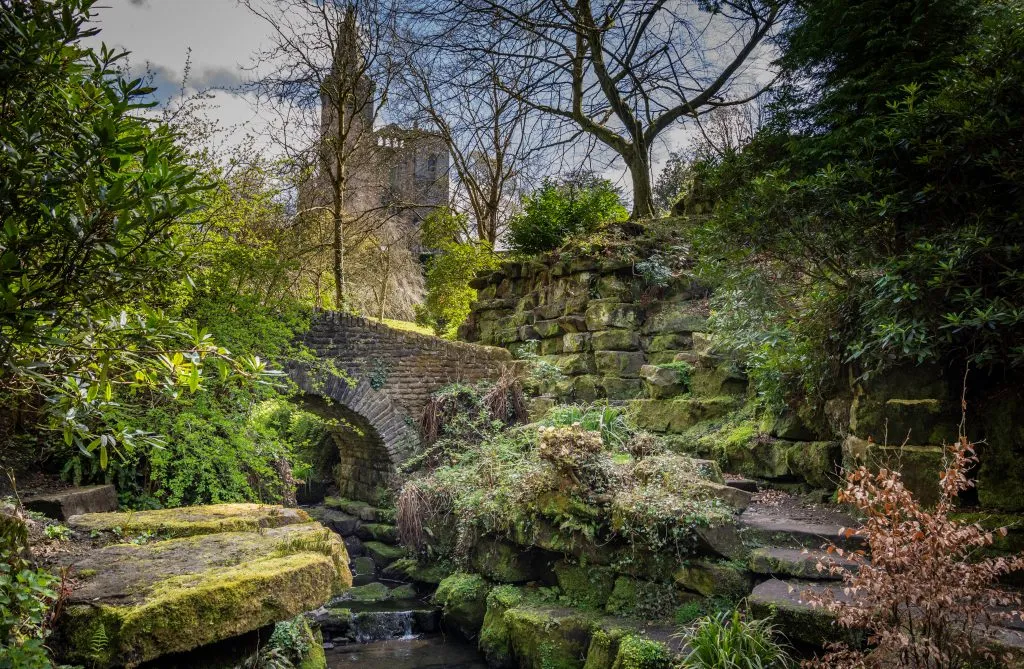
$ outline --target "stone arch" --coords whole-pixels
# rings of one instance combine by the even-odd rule
[[[313,376],[305,366],[295,365],[288,370],[288,375],[305,396],[303,403],[314,412],[333,418],[342,418],[347,424],[331,435],[338,448],[340,456],[335,476],[341,494],[346,497],[373,502],[377,491],[385,485],[398,466],[418,451],[420,444],[418,431],[409,418],[394,401],[372,387],[365,378],[352,385],[340,378],[331,376],[322,380]]]

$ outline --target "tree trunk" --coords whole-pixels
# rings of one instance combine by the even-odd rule
[[[651,171],[649,161],[645,151],[638,151],[637,156],[627,163],[632,181],[633,191],[633,209],[630,220],[639,220],[650,219],[655,217],[651,179]]]

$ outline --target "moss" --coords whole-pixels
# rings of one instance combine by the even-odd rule
[[[459,572],[443,579],[434,595],[434,602],[442,607],[443,623],[452,627],[465,637],[469,639],[475,638],[481,630],[487,608],[487,597],[492,585],[478,574]]]
[[[244,504],[220,504],[134,512],[93,513],[74,516],[68,523],[73,529],[84,531],[112,531],[116,529],[127,535],[146,532],[168,537],[183,537],[228,532],[251,531],[309,522],[309,514],[299,509],[290,509],[274,505]]]
[[[383,576],[397,580],[404,580],[433,585],[437,585],[455,570],[447,563],[437,562],[425,565],[421,564],[414,558],[407,557],[397,560],[383,570]]]
[[[618,649],[612,669],[667,669],[670,665],[670,654],[666,646],[659,642],[631,634],[623,637],[619,642]]]
[[[614,586],[615,576],[614,572],[609,568],[590,565],[572,564],[561,560],[554,567],[555,574],[565,602],[573,606],[594,609],[603,609],[611,595]]]
[[[394,600],[403,599],[411,599],[417,596],[416,588],[410,584],[403,584],[390,590],[389,597]]]
[[[510,632],[504,617],[508,610],[517,606],[523,601],[522,590],[513,586],[506,585],[493,587],[486,598],[486,610],[479,637],[479,648],[484,654],[490,667],[502,668],[515,666],[512,654]]]
[[[605,607],[607,612],[615,614],[639,617],[652,620],[671,617],[672,613],[683,601],[684,595],[676,590],[674,585],[641,580],[626,576],[620,576],[615,581],[614,587]]]
[[[544,573],[536,554],[528,549],[502,541],[481,541],[476,544],[471,560],[471,567],[493,581],[504,583],[520,583],[535,580]]]
[[[305,552],[258,560],[199,574],[171,578],[157,584],[140,605],[120,606],[77,604],[68,607],[63,625],[66,659],[96,666],[141,663],[169,653],[184,652],[292,617],[321,605],[331,597],[337,577],[335,565],[329,557],[318,553]],[[97,638],[106,638],[105,644],[96,644]]]
[[[681,566],[675,575],[676,583],[689,590],[700,594],[706,597],[720,597],[737,600],[749,594],[751,587],[751,582],[748,573],[743,566],[728,562],[694,561]]]
[[[594,618],[570,609],[528,608],[513,608],[505,612],[504,617],[508,630],[512,654],[523,669],[581,669],[589,645]]]
[[[386,585],[380,582],[372,582],[364,585],[353,587],[348,590],[342,595],[343,601],[366,602],[377,602],[386,600],[390,598],[390,590]]]
[[[399,540],[397,526],[378,523],[363,523],[359,527],[360,538],[364,538],[375,541],[391,544],[397,544]]]
[[[364,547],[369,555],[378,567],[385,567],[406,556],[405,550],[401,548],[374,541],[364,542]]]
[[[607,631],[598,629],[594,633],[591,639],[583,669],[611,669],[618,649],[618,639]]]
[[[364,522],[373,523],[395,523],[395,510],[379,508],[364,501],[353,500],[337,497],[326,497],[323,504],[329,508],[336,509],[357,517]]]
[[[702,398],[687,397],[667,400],[637,400],[632,403],[635,422],[639,428],[657,432],[681,433],[702,422],[723,416],[737,407],[737,400],[732,397],[714,397]]]

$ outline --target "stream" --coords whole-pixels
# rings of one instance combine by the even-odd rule
[[[363,669],[486,669],[487,665],[475,644],[439,635],[430,635],[419,638],[401,639],[339,646],[326,651],[328,669],[356,667]]]

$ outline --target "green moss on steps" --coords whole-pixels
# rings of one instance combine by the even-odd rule
[[[382,571],[384,577],[399,580],[404,580],[433,585],[437,585],[454,571],[450,565],[435,562],[427,565],[422,565],[414,558],[407,558],[397,560]]]
[[[310,517],[304,511],[273,505],[245,504],[222,504],[133,512],[92,513],[73,516],[67,524],[74,529],[86,532],[96,531],[103,532],[116,529],[125,535],[151,533],[166,537],[182,537],[227,532],[251,532],[256,530],[310,522]]]
[[[406,557],[406,553],[404,549],[379,542],[373,541],[363,543],[368,555],[372,558],[377,567],[382,568],[386,567],[401,558]]]
[[[671,664],[671,656],[664,644],[650,639],[646,639],[637,635],[630,634],[623,637],[618,644],[618,651],[611,669],[668,669]]]
[[[751,589],[751,582],[749,574],[744,567],[730,562],[699,560],[690,562],[681,566],[674,576],[677,584],[689,590],[707,597],[720,597],[732,600],[738,600],[747,595]]]
[[[329,508],[340,510],[350,515],[355,516],[368,523],[393,523],[395,519],[395,513],[393,509],[384,509],[375,507],[368,503],[363,501],[353,500],[337,497],[327,497],[324,501],[324,505]]]
[[[487,606],[487,597],[492,585],[479,575],[459,572],[443,579],[434,595],[434,602],[442,607],[442,614],[444,623],[456,630],[468,639],[473,639],[478,635],[483,624]]]

